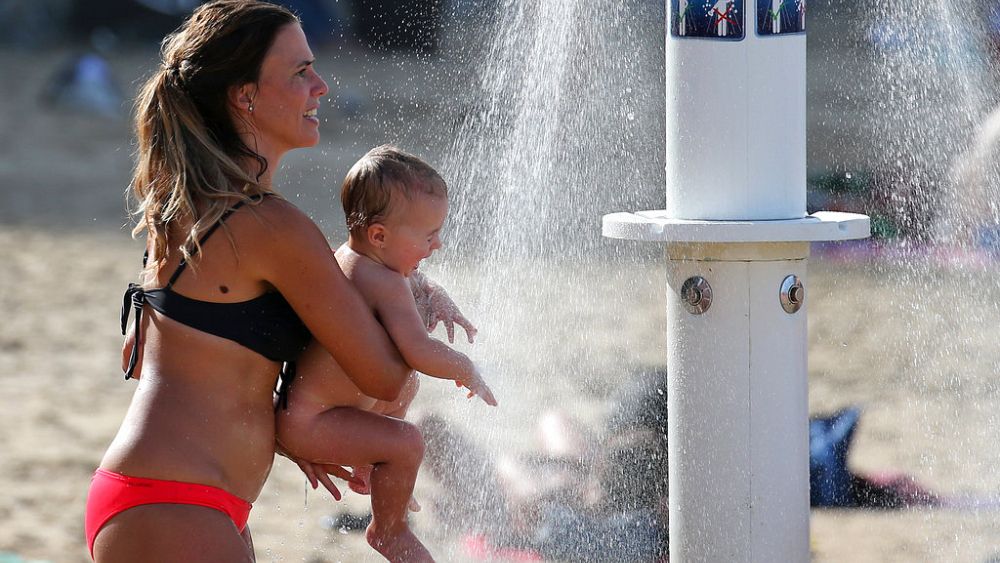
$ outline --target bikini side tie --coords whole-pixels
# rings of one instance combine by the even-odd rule
[[[123,304],[121,314],[121,329],[123,337],[126,333],[130,311],[134,309],[135,313],[134,340],[127,369],[124,374],[124,379],[128,380],[132,378],[138,359],[139,347],[141,340],[141,330],[142,312],[146,297],[143,288],[138,284],[130,283],[123,297]]]
[[[296,376],[296,362],[295,361],[284,362],[278,380],[278,385],[276,392],[278,400],[275,406],[276,412],[280,407],[283,411],[288,409],[288,398],[290,387]]]

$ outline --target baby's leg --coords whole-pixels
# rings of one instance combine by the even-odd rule
[[[405,419],[409,407],[419,389],[419,381],[416,372],[412,372],[396,400],[391,402],[378,400],[369,411],[400,419]],[[349,483],[351,489],[360,494],[370,494],[370,482],[371,466],[354,466],[354,477],[361,480],[363,484]],[[415,500],[411,499],[410,504],[410,511],[420,511],[419,505]]]
[[[373,519],[367,531],[367,539],[372,546],[390,561],[432,561],[430,554],[409,528],[406,520],[407,509],[424,451],[424,443],[420,432],[414,425],[402,420],[349,407],[339,407],[308,416],[292,413],[285,415],[288,419],[279,422],[279,436],[283,445],[293,455],[312,461],[354,466],[372,465],[371,480],[371,498]]]

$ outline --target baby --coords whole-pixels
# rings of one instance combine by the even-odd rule
[[[414,294],[425,304],[444,294],[445,305],[452,305],[444,292],[415,272],[420,262],[441,247],[440,232],[448,211],[446,184],[436,171],[421,160],[389,145],[372,149],[353,166],[343,184],[341,198],[350,233],[348,241],[335,252],[336,260],[380,321],[410,368],[433,377],[453,380],[490,405],[498,404],[470,358],[427,334],[435,323],[433,302],[422,318]],[[390,561],[431,561],[431,555],[410,530],[406,518],[408,506],[418,509],[411,497],[425,445],[418,429],[403,419],[418,388],[416,373],[412,373],[398,399],[389,403],[365,396],[323,347],[313,343],[298,361],[298,376],[286,392],[287,406],[277,417],[277,438],[282,448],[295,458],[354,467],[354,478],[365,485],[351,487],[364,493],[370,488],[373,519],[366,532],[367,541]],[[471,342],[476,330],[455,311],[450,317],[464,327]],[[454,329],[449,323],[449,339]]]

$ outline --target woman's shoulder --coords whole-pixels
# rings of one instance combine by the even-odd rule
[[[314,237],[320,230],[311,218],[304,212],[292,203],[280,197],[268,196],[259,201],[253,202],[240,208],[230,220],[235,228],[253,237],[260,237],[257,242],[265,242],[271,240],[281,241],[300,236]]]
[[[330,253],[328,242],[318,227],[309,216],[293,204],[282,198],[270,196],[236,211],[230,219],[232,227],[241,255],[261,264],[294,260],[317,252]]]
[[[256,200],[253,200],[247,204],[245,213],[256,215],[263,219],[277,221],[285,220],[290,221],[305,221],[312,224],[311,219],[301,210],[296,206],[284,198],[276,195],[268,195]]]

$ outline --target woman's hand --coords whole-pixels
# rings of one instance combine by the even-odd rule
[[[275,448],[276,453],[293,461],[305,475],[314,490],[321,484],[338,501],[342,499],[342,495],[339,489],[330,478],[330,474],[345,481],[353,488],[364,484],[357,480],[347,468],[337,464],[306,461],[293,456],[284,449],[277,441]]]
[[[359,485],[353,478],[351,472],[341,465],[310,462],[294,458],[289,458],[297,464],[300,469],[306,476],[313,489],[317,489],[320,482],[328,492],[338,501],[342,499],[342,495],[339,489],[330,478],[331,475],[347,481],[352,488]]]

